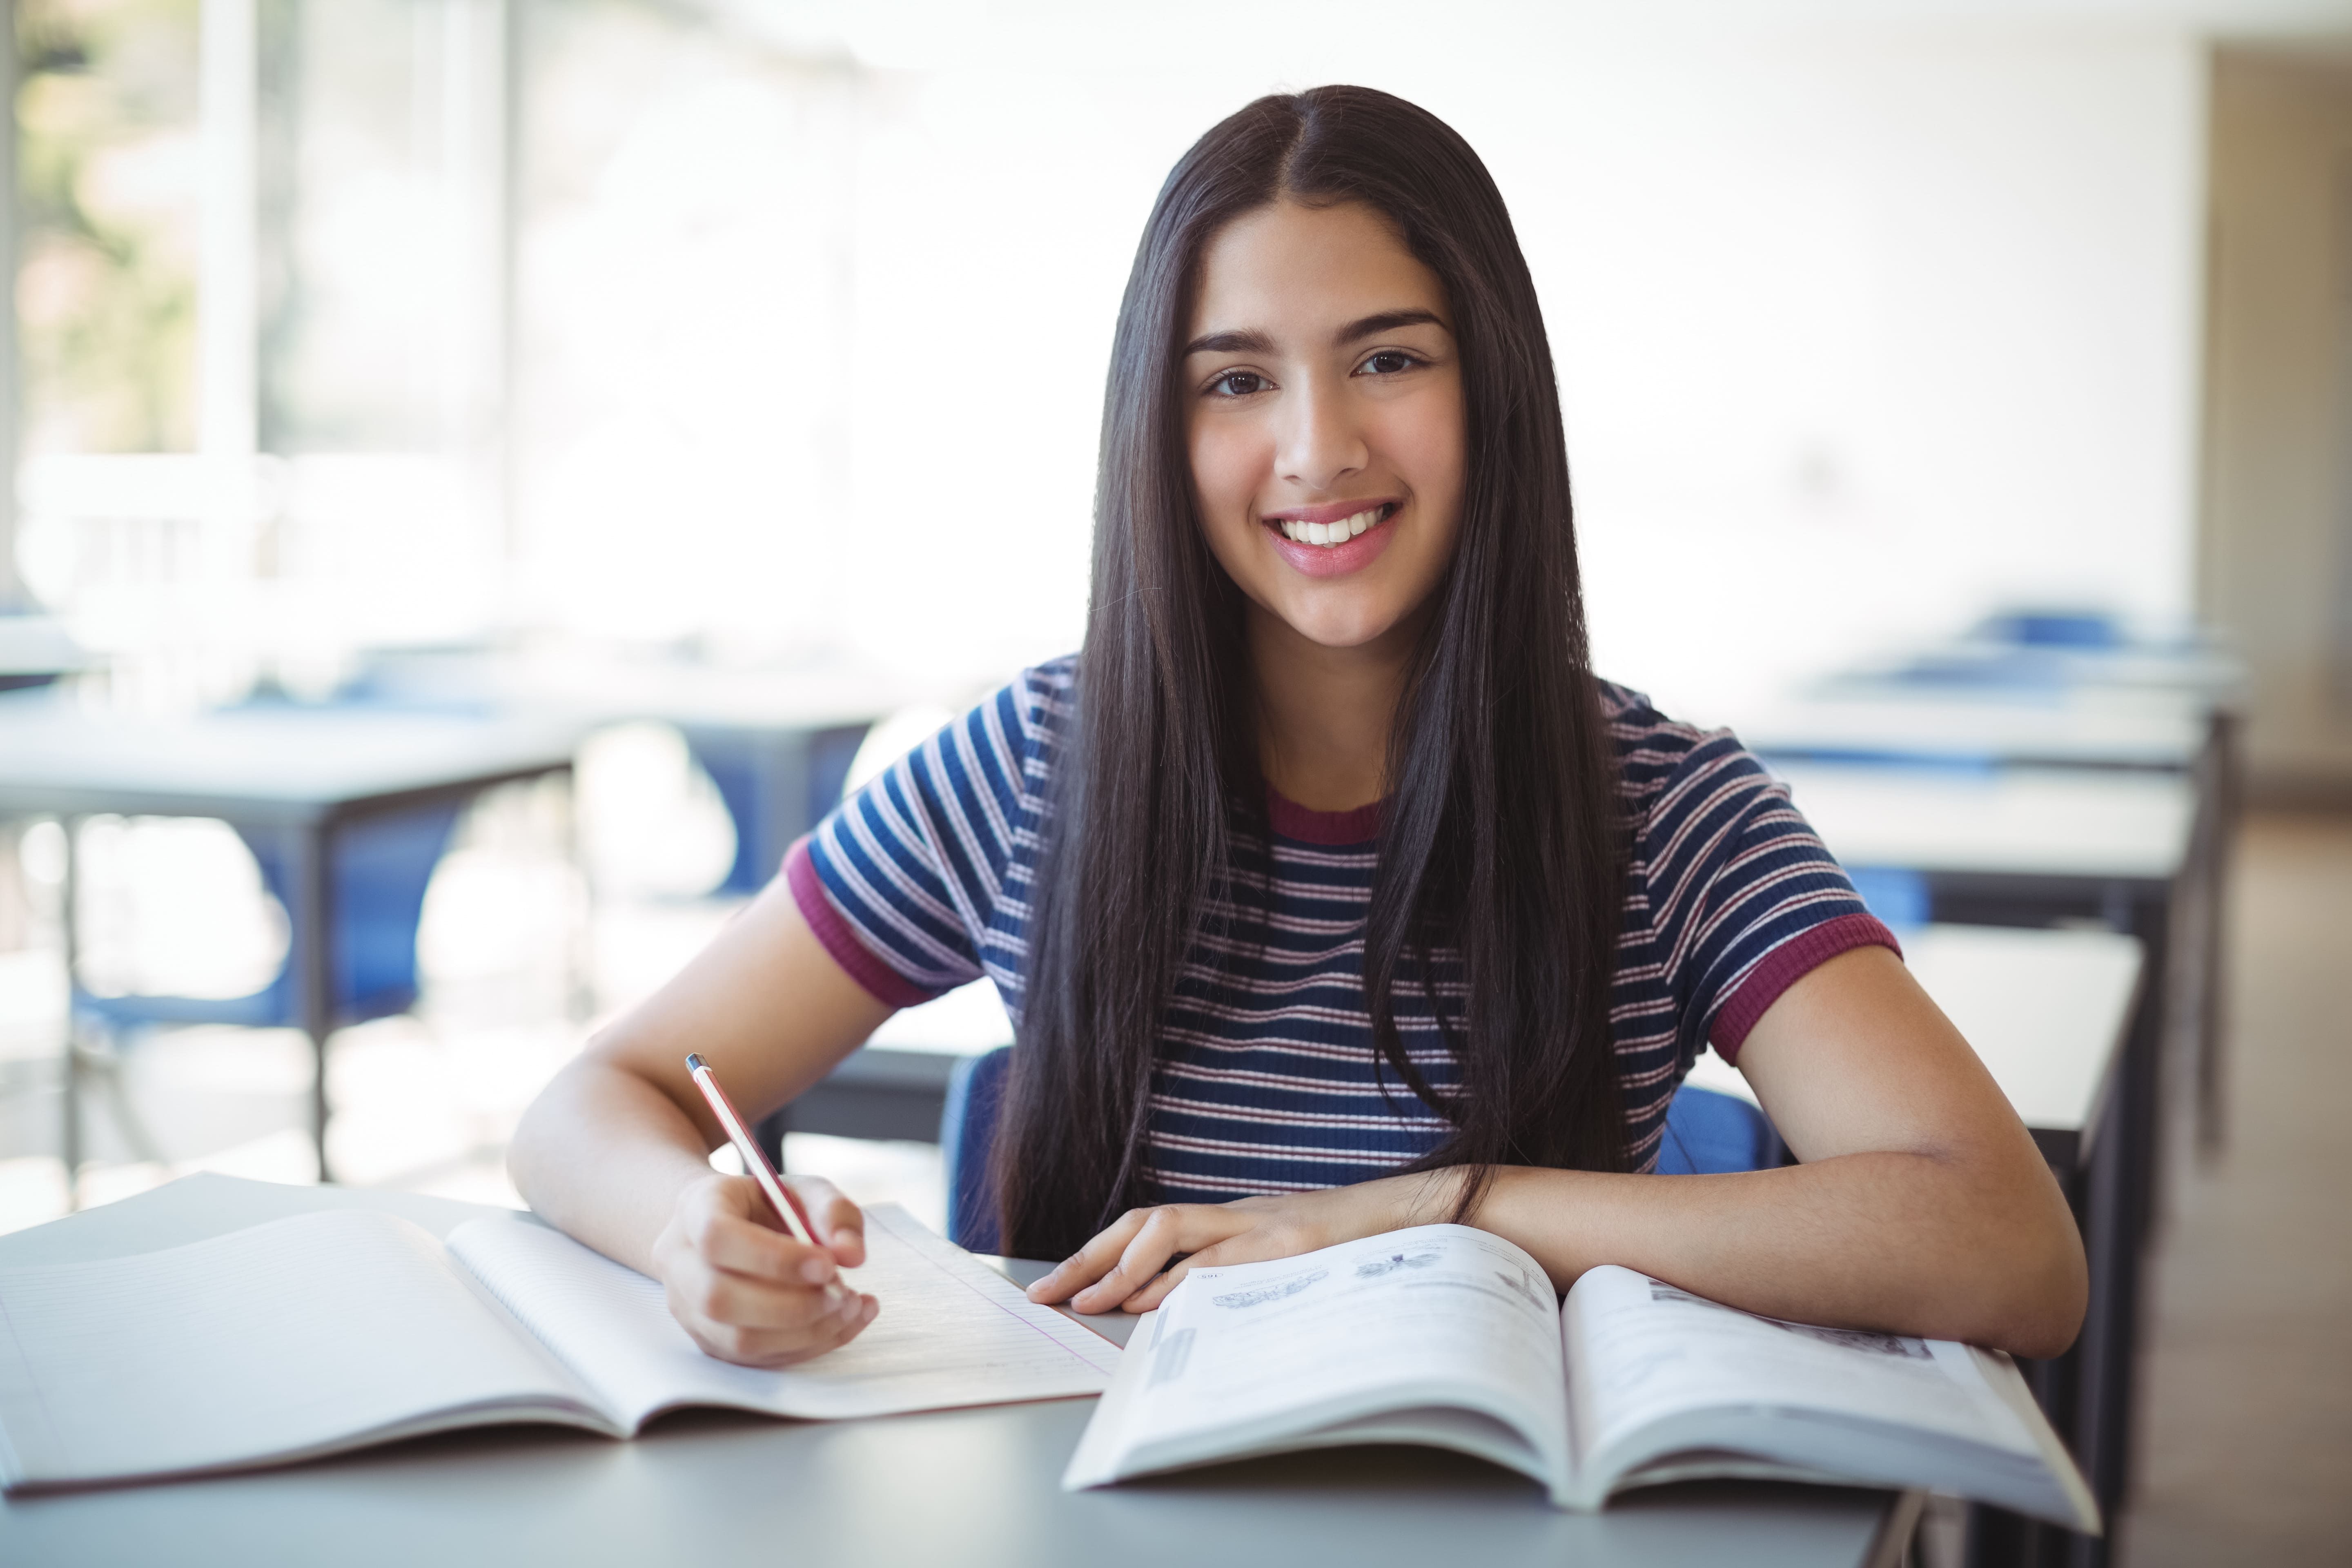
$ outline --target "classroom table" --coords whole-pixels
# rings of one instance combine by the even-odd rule
[[[310,1121],[321,1173],[326,1173],[326,1051],[333,1026],[328,886],[331,840],[340,827],[371,816],[462,799],[492,785],[569,770],[581,730],[569,721],[506,713],[406,710],[362,705],[257,704],[163,719],[95,710],[44,691],[0,694],[0,816],[56,815],[70,823],[95,813],[220,818],[245,831],[278,837],[289,870],[288,909],[296,1018],[311,1043],[316,1062]],[[79,1116],[70,1062],[67,1077],[68,1158],[72,1161]],[[68,976],[76,973],[77,923],[69,912],[65,923]],[[76,884],[68,831],[68,909]]]
[[[1423,1568],[1433,1563],[1720,1565],[1799,1568],[1896,1563],[1917,1515],[1916,1494],[1755,1483],[1696,1483],[1638,1492],[1597,1516],[1555,1511],[1532,1484],[1497,1468],[1438,1450],[1363,1448],[1282,1457],[1070,1495],[1057,1482],[1092,1405],[1071,1400],[831,1424],[779,1422],[724,1413],[681,1413],[625,1444],[556,1428],[513,1428],[446,1436],[274,1471],[10,1500],[0,1505],[0,1563],[263,1567],[278,1563],[492,1565],[790,1563],[800,1568],[902,1563],[1146,1568],[1194,1568],[1206,1558]],[[303,1188],[194,1175],[146,1194],[0,1238],[0,1268],[104,1258],[161,1248],[322,1206],[362,1206],[402,1214],[438,1234],[486,1210],[472,1205],[360,1189]]]
[[[1770,759],[1768,763],[1840,861],[1849,867],[1907,868],[1925,880],[1932,921],[2030,927],[2096,923],[2137,938],[2147,950],[2143,1015],[2127,1045],[2118,1100],[2125,1181],[2115,1200],[2123,1205],[2135,1253],[2156,1213],[2162,1087],[2210,1066],[2218,1037],[2220,853],[2225,832],[2194,775],[2071,768],[1863,764]]]
[[[737,854],[716,891],[728,896],[750,896],[775,875],[790,845],[835,804],[856,752],[871,725],[911,700],[908,682],[863,667],[733,666],[698,660],[621,657],[592,650],[571,650],[559,659],[480,650],[381,656],[368,667],[362,689],[402,700],[482,702],[557,717],[586,728],[635,721],[656,721],[675,727],[719,790],[737,833]]]
[[[2143,971],[2143,952],[2137,940],[2107,931],[1934,925],[1899,931],[1906,968],[1970,1043],[2054,1170],[2066,1177],[2083,1167],[2098,1137],[2128,1031]],[[1756,1102],[1745,1077],[1710,1050],[1697,1059],[1687,1081]]]
[[[1735,728],[1744,742],[1776,766],[1815,764],[1943,765],[1957,772],[2033,769],[2016,794],[2031,797],[2053,770],[2148,772],[2172,775],[2186,784],[2190,818],[2170,896],[2172,1005],[2186,1026],[2172,1033],[2179,1070],[2168,1074],[2189,1093],[2200,1143],[2218,1149],[2224,1125],[2221,928],[2226,879],[2241,804],[2239,739],[2242,723],[2233,668],[2210,651],[2191,647],[2064,654],[2065,678],[2039,687],[1944,681],[1899,673],[1843,676],[1737,715]],[[1942,918],[1961,918],[1970,892],[1946,879]],[[2046,883],[2028,892],[2040,900],[2053,890]],[[2081,793],[2095,800],[2095,779]]]
[[[2127,1067],[2150,1012],[2140,1005],[2147,976],[2141,942],[2110,931],[1941,925],[1899,931],[1909,970],[1972,1046],[2028,1129],[2066,1194],[2082,1228],[2091,1272],[2091,1298],[2081,1339],[2069,1353],[2053,1361],[2019,1363],[2053,1425],[2067,1441],[2110,1519],[2123,1501],[2126,1476],[2137,1294],[2136,1215],[2126,1201],[2132,1152],[2122,1121]],[[1971,1512],[1970,1563],[2068,1563],[2089,1568],[2105,1561],[2106,1543],[1984,1509]],[[1755,1101],[1745,1078],[1709,1051],[1696,1062],[1688,1081]]]
[[[2016,884],[2022,898],[2042,883],[2053,901],[2073,890],[2087,891],[2094,908],[2145,888],[2167,884],[2180,872],[2188,855],[2198,812],[2197,791],[2188,779],[2163,772],[2093,771],[2074,768],[1841,763],[1767,758],[1771,772],[1790,786],[1796,803],[1843,864],[1908,868],[1963,887],[1970,878]]]
[[[1734,716],[1732,726],[1744,744],[1760,754],[1822,760],[1925,760],[2171,772],[2191,771],[2216,737],[2216,710],[2201,695],[2175,691],[2070,690],[2030,697],[1935,690],[1909,684],[1851,682],[1753,707]]]

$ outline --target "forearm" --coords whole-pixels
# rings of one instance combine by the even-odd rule
[[[705,1133],[673,1100],[635,1073],[591,1056],[572,1063],[541,1092],[524,1117],[509,1147],[509,1170],[526,1202],[543,1218],[639,1272],[651,1272],[652,1248],[686,1187],[712,1174]]]
[[[1937,1155],[1871,1152],[1764,1172],[1695,1176],[1618,1175],[1515,1167],[1499,1170],[1471,1221],[1525,1247],[1564,1289],[1591,1267],[1622,1264],[1746,1310],[1792,1321],[1878,1329],[1982,1343],[2036,1357],[2057,1354],[2074,1341],[2086,1293],[2081,1245],[2054,1184]]]

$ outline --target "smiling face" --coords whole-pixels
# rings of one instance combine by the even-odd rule
[[[1409,642],[1452,553],[1459,520],[1466,439],[1462,383],[1449,307],[1437,277],[1407,251],[1385,218],[1360,203],[1313,208],[1282,200],[1234,220],[1208,245],[1182,360],[1189,453],[1200,515],[1213,552],[1254,605],[1254,640],[1298,638],[1328,649],[1387,649]]]

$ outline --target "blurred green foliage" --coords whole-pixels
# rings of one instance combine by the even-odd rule
[[[198,0],[16,0],[20,245],[17,287],[26,453],[191,451],[196,437],[195,310],[201,226],[202,158],[198,120]]]

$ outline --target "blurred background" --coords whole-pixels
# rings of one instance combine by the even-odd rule
[[[16,308],[1,314],[0,1229],[202,1172],[375,1183],[509,1204],[502,1144],[523,1104],[602,1020],[660,984],[766,879],[814,816],[983,691],[1081,637],[1098,409],[1114,314],[1139,227],[1169,164],[1206,126],[1258,93],[1344,79],[1412,97],[1462,131],[1500,182],[1541,291],[1563,396],[1598,663],[1682,719],[1734,726],[1782,772],[1879,910],[1907,931],[1969,926],[2123,943],[2135,1011],[2083,1073],[2144,1123],[2131,1233],[2155,1244],[2135,1363],[2140,1441],[2106,1489],[2135,1498],[2126,1555],[2158,1563],[2260,1541],[2276,1562],[2339,1540],[2351,1389],[2341,1046],[2352,866],[2352,4],[2345,0],[1717,0],[1113,5],[993,0],[15,0],[5,243]],[[940,1221],[947,1205],[936,1124],[954,1065],[1011,1035],[984,987],[907,1014],[774,1127],[787,1160]]]

